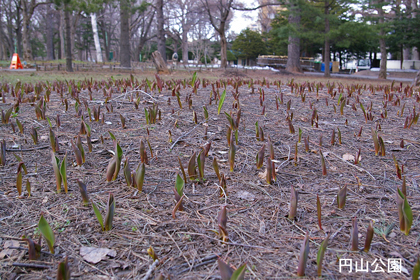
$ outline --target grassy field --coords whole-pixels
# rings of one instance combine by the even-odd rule
[[[60,81],[69,80],[82,81],[86,79],[101,80],[106,80],[112,77],[120,79],[128,79],[132,73],[139,80],[148,78],[150,80],[155,78],[155,71],[144,71],[136,70],[131,72],[127,71],[111,71],[107,70],[95,71],[82,71],[70,73],[65,71],[46,71],[28,72],[0,71],[0,83],[15,83],[20,80],[23,83],[35,83],[39,81]],[[355,84],[359,83],[374,84],[388,84],[393,81],[391,76],[388,80],[368,80],[364,79],[359,76],[353,76],[350,78],[327,78],[301,74],[302,75],[286,75],[268,70],[230,69],[225,71],[212,69],[205,69],[197,72],[206,76],[207,79],[214,81],[221,78],[232,77],[237,77],[257,79],[270,79],[275,80],[279,79],[286,80],[293,80],[299,83],[320,81],[326,83],[329,81],[333,81],[344,84]],[[194,71],[190,70],[179,69],[168,75],[161,75],[161,77],[167,80],[176,79],[186,79],[190,77]],[[0,60],[0,65],[6,65],[8,69],[9,64]],[[66,63],[62,60],[62,64]]]
[[[0,83],[10,83],[14,84],[18,81],[21,81],[23,83],[35,83],[39,81],[57,81],[72,80],[79,81],[87,79],[105,80],[113,76],[120,79],[130,77],[130,73],[122,73],[90,72],[91,73],[84,72],[80,72],[68,73],[64,71],[56,72],[45,72],[41,71],[27,72],[15,72],[6,71],[0,72]],[[153,75],[151,72],[148,76],[152,77]]]

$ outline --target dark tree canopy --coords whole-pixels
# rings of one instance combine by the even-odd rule
[[[236,38],[233,43],[232,48],[236,53],[239,58],[255,58],[259,55],[266,54],[266,45],[260,33],[253,31],[249,29],[245,29]]]

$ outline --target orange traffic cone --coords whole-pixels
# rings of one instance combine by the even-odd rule
[[[23,67],[20,60],[19,56],[16,52],[15,54],[14,52],[12,60],[10,67],[10,69],[23,69]]]

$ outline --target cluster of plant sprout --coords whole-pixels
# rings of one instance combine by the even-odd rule
[[[199,113],[192,110],[194,124],[207,123],[210,117],[208,108],[215,103],[218,115],[222,113],[226,118],[226,144],[228,156],[229,172],[235,172],[235,158],[238,148],[242,112],[240,86],[247,86],[255,94],[254,87],[258,87],[261,115],[266,115],[266,105],[264,88],[276,87],[279,93],[275,98],[276,110],[284,109],[287,114],[286,121],[291,135],[296,134],[291,99],[285,103],[281,88],[287,86],[304,104],[308,95],[315,95],[318,100],[320,90],[326,88],[330,98],[325,98],[325,107],[332,105],[335,113],[343,116],[348,108],[354,111],[362,110],[366,124],[373,124],[376,118],[386,119],[388,115],[388,106],[400,106],[403,99],[414,98],[420,103],[420,95],[414,92],[412,87],[392,84],[388,86],[357,85],[349,86],[306,82],[302,84],[296,83],[292,80],[284,85],[279,81],[230,79],[211,82],[205,79],[198,79],[195,72],[191,79],[164,81],[157,74],[155,81],[138,81],[132,76],[128,79],[101,81],[86,80],[79,82],[72,81],[47,83],[40,83],[36,85],[18,83],[13,86],[6,84],[1,85],[3,103],[8,92],[16,103],[6,111],[1,113],[2,123],[16,129],[10,117],[18,112],[23,104],[30,102],[34,108],[34,119],[48,122],[52,171],[54,171],[57,193],[68,192],[68,181],[76,179],[67,176],[67,167],[69,158],[74,158],[77,166],[83,166],[88,155],[83,147],[82,138],[86,140],[89,154],[93,150],[91,139],[95,122],[105,122],[105,113],[101,113],[101,106],[95,106],[80,95],[87,93],[91,102],[94,91],[103,93],[105,110],[113,113],[112,97],[115,89],[126,95],[126,97],[136,110],[140,107],[141,94],[145,93],[154,99],[152,106],[144,107],[145,125],[151,125],[161,120],[161,111],[158,104],[153,97],[155,92],[167,91],[172,93],[171,97],[175,97],[180,110],[184,108],[192,109],[194,97],[200,87],[211,87],[208,105],[203,106],[203,122],[199,122]],[[140,155],[137,168],[131,171],[129,161],[115,135],[109,131],[109,135],[113,142],[113,156],[110,160],[104,174],[107,182],[115,181],[123,173],[127,185],[142,192],[144,181],[147,177],[146,166],[150,165],[148,151],[153,159],[152,146],[148,137],[139,140],[138,144]],[[186,211],[182,201],[186,198],[184,191],[186,184],[205,181],[205,161],[209,154],[213,142],[209,141],[192,154],[186,166],[186,172],[179,156],[179,171],[174,177],[174,206],[172,210],[172,219],[177,219],[177,211]],[[70,110],[69,103],[74,102],[75,115],[80,124],[80,128],[71,144],[72,151],[67,151],[61,160],[57,154],[61,150],[58,138],[55,134],[48,109],[51,96],[54,91],[66,110]],[[274,146],[268,132],[256,121],[255,126],[255,138],[262,145],[255,156],[256,169],[265,169],[265,184],[270,185],[277,181]],[[409,236],[413,220],[413,214],[407,196],[406,178],[404,174],[404,165],[400,166],[396,157],[392,154],[397,177],[401,180],[401,185],[395,192],[396,210],[398,214],[400,231]],[[91,205],[102,231],[112,231],[113,219],[117,205],[114,195],[110,193],[105,208],[105,218],[103,218],[99,205],[90,199],[88,189],[84,182],[77,180],[84,206]],[[228,216],[226,206],[222,206],[216,219],[218,229],[213,230],[222,243],[229,242]],[[222,279],[243,279],[246,269],[246,263],[235,270],[220,258],[217,261]],[[372,142],[375,156],[386,157],[386,149],[379,121],[375,127],[371,127]],[[383,92],[382,110],[379,116],[374,114],[372,102],[365,107],[360,97],[365,90],[373,94],[379,91]],[[308,231],[304,237],[300,252],[297,276],[304,276],[310,248],[310,235]],[[55,236],[46,219],[41,215],[38,225],[51,253],[54,253]],[[227,198],[229,194],[226,174],[221,172],[215,156],[211,164],[218,180],[217,184],[220,189],[220,197]],[[23,159],[15,154],[18,163],[16,182],[18,197],[23,197],[22,185],[24,177],[28,173]],[[299,194],[295,187],[291,186],[288,218],[292,224],[297,216]],[[298,146],[303,136],[305,153],[310,153],[310,138],[299,128],[294,154],[294,164],[298,166],[299,158]],[[30,261],[39,259],[41,251],[41,238],[38,243],[24,236],[23,241],[27,242]],[[350,250],[356,252],[360,251],[358,239],[359,234],[357,217],[353,217],[351,221],[352,227],[351,231]],[[322,276],[322,264],[330,236],[328,232],[319,247],[316,260],[318,276]],[[405,119],[402,129],[409,129],[417,124],[419,115],[414,106]],[[336,200],[338,210],[345,207],[348,188],[345,184],[338,189]],[[70,270],[67,258],[58,265],[57,279],[70,279]],[[319,154],[321,175],[327,177],[328,169],[322,148],[322,134],[319,139],[319,150],[314,152]],[[372,222],[368,224],[363,251],[369,252],[375,231]],[[312,127],[319,127],[319,114],[315,103],[309,102],[311,112],[308,117]],[[337,138],[335,127],[331,132],[330,145],[342,145],[346,140],[337,126]],[[4,138],[0,143],[0,165],[7,165],[6,150],[6,142]],[[232,89],[233,102],[229,106],[229,111],[223,111],[229,85]],[[318,194],[316,204],[318,227],[322,230],[321,203]],[[38,145],[38,134],[36,126],[29,129],[34,145]],[[191,88],[192,92],[185,96],[184,107],[180,92],[181,88]],[[17,117],[15,121],[20,134],[24,134],[25,126]],[[413,279],[417,279],[420,265],[418,260],[412,271]],[[361,149],[358,148],[353,164],[358,166],[361,156]],[[148,252],[153,261],[160,260],[151,246]],[[127,128],[126,118],[120,114],[121,128]],[[27,194],[31,196],[31,184],[27,178],[26,183]],[[405,103],[396,115],[403,119]],[[60,128],[60,114],[55,118],[56,128]],[[169,143],[173,143],[171,131],[169,130]],[[356,137],[360,137],[363,127],[360,127],[359,133]],[[267,147],[269,156],[264,155]],[[334,99],[338,93],[336,105]],[[281,168],[277,167],[277,172],[281,172]],[[403,139],[400,146],[404,147]]]

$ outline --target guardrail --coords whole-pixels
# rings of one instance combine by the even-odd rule
[[[279,67],[284,69],[287,63],[287,57],[258,57],[257,60],[257,65],[264,66],[268,66],[277,68]],[[310,59],[300,59],[300,62],[301,66],[312,67],[312,69],[315,65],[315,61]]]

